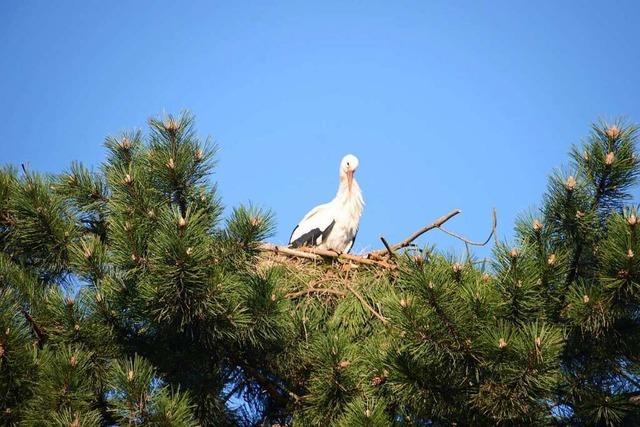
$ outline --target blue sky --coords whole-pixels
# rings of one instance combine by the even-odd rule
[[[0,31],[0,131],[1,163],[29,162],[31,169],[58,172],[77,159],[96,169],[104,159],[103,137],[134,128],[144,128],[148,117],[188,109],[195,113],[200,134],[212,136],[221,146],[216,179],[227,207],[250,201],[275,211],[279,226],[274,241],[284,242],[300,217],[310,208],[333,197],[337,186],[337,168],[342,155],[351,152],[361,158],[358,178],[367,202],[355,251],[378,247],[381,233],[394,242],[455,207],[464,210],[448,227],[479,240],[489,231],[491,208],[498,208],[500,237],[510,237],[515,216],[539,203],[549,172],[566,161],[569,147],[587,135],[591,121],[621,116],[640,122],[640,25],[640,4],[634,1],[462,2],[170,2],[158,1],[114,2],[26,1],[5,3]],[[441,233],[431,232],[421,243],[434,243],[444,250],[460,250],[460,246]]]

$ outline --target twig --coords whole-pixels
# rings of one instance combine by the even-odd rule
[[[454,209],[454,210],[443,216],[439,218],[432,223],[428,225],[417,231],[407,238],[400,242],[395,244],[390,247],[392,252],[403,248],[408,246],[416,239],[426,232],[435,228],[439,228],[443,224],[453,217],[461,213],[461,209]],[[387,252],[389,250],[387,248],[379,250],[373,251],[369,255],[379,255]]]
[[[449,235],[464,242],[466,245],[479,246],[485,246],[489,242],[496,231],[497,225],[497,218],[496,211],[494,208],[492,215],[492,226],[491,231],[488,237],[482,242],[478,242],[472,241],[454,232],[448,230],[441,226],[436,227],[448,235]]]
[[[236,385],[221,399],[222,403],[225,404],[234,394],[238,393],[239,390],[246,385],[244,381],[238,381]]]
[[[384,237],[385,236],[380,236],[380,239],[384,245],[390,257],[394,257],[395,255],[390,246]]]
[[[361,295],[354,289],[349,285],[348,281],[343,282],[345,285],[356,297],[374,316],[381,320],[384,324],[388,324],[388,320],[379,313],[366,301],[362,295]]]
[[[326,288],[310,288],[303,290],[289,293],[285,295],[285,298],[290,299],[296,298],[296,297],[312,293],[329,293],[337,295],[342,296],[346,295],[346,293],[342,291],[334,289]]]
[[[32,328],[37,337],[38,345],[41,348],[46,337],[46,334],[35,321],[31,315],[24,309],[21,309],[21,312],[29,324]]]
[[[282,406],[285,406],[290,402],[281,392],[287,395],[297,403],[301,400],[301,397],[294,393],[286,389],[283,385],[275,384],[257,369],[252,367],[248,363],[235,360],[236,364],[247,374],[259,383],[268,394]]]
[[[267,251],[276,253],[280,253],[291,256],[316,260],[319,260],[323,258],[334,258],[347,260],[362,264],[379,266],[389,269],[394,269],[395,266],[387,262],[370,259],[363,256],[353,255],[345,253],[340,253],[330,250],[319,248],[306,248],[294,249],[283,246],[279,246],[265,243],[258,248],[262,251]]]
[[[285,246],[280,246],[269,244],[263,244],[259,246],[259,250],[264,251],[269,251],[274,252],[277,254],[281,253],[281,254],[293,256],[301,258],[305,258],[315,260],[321,260],[320,256],[313,253],[301,251],[289,248]]]

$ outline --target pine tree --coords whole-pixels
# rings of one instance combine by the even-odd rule
[[[540,208],[518,218],[513,242],[496,242],[490,262],[444,255],[431,248],[380,252],[367,263],[354,263],[342,256],[310,261],[263,250],[275,227],[273,213],[250,205],[235,207],[225,218],[223,206],[209,177],[216,161],[216,145],[197,136],[191,114],[149,120],[149,133],[131,132],[106,139],[107,159],[96,173],[75,162],[62,174],[46,175],[9,166],[0,171],[0,419],[2,425],[63,426],[147,425],[206,426],[230,425],[371,426],[402,425],[640,425],[640,252],[638,207],[628,204],[640,170],[636,128],[623,122],[594,124],[587,141],[571,150],[569,166],[552,174]]]

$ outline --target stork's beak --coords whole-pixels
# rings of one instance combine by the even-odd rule
[[[349,170],[351,171],[347,171],[347,175],[348,185],[349,192],[351,192],[352,185],[354,172],[353,170]]]

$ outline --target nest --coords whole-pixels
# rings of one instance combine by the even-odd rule
[[[436,228],[462,241],[467,245],[485,246],[495,233],[497,221],[495,211],[493,213],[493,225],[489,237],[483,242],[474,242],[443,228],[443,224],[461,212],[458,208],[432,222],[398,243],[390,245],[383,236],[381,238],[384,248],[361,254],[340,253],[332,250],[308,247],[294,248],[265,243],[258,248],[262,252],[257,269],[262,272],[270,271],[275,267],[283,269],[286,276],[290,278],[287,288],[283,290],[285,298],[296,299],[313,296],[327,300],[344,298],[352,294],[375,316],[385,324],[389,321],[370,305],[358,290],[359,276],[367,276],[379,279],[397,269],[398,265],[398,251],[414,246],[413,242],[424,233]]]

